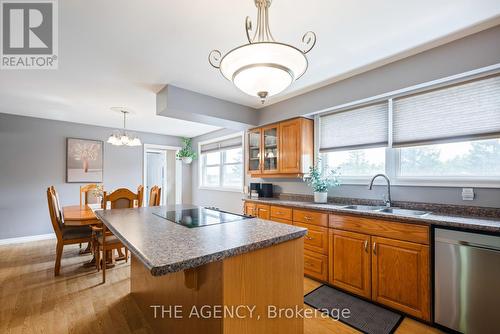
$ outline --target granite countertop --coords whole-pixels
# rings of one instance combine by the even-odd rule
[[[343,213],[368,217],[380,218],[412,223],[419,223],[436,226],[442,226],[458,228],[474,231],[479,231],[500,234],[500,217],[494,218],[458,216],[445,214],[431,213],[421,216],[395,214],[375,211],[361,210],[345,209],[346,204],[337,204],[333,203],[321,204],[310,202],[291,200],[283,200],[276,198],[263,198],[257,199],[243,198],[244,201],[266,204],[286,206],[305,209],[309,209],[330,212]]]
[[[177,209],[189,209],[198,207],[191,205],[168,206],[128,209],[117,209],[96,211],[97,216],[150,271],[152,275],[158,276],[191,268],[240,254],[267,247],[304,236],[307,230],[303,228],[268,221],[255,218],[194,228],[188,228],[157,216],[152,213],[156,212]]]

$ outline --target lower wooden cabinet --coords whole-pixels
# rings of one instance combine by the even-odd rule
[[[372,297],[374,301],[402,311],[406,313],[425,320],[430,320],[430,296],[429,261],[429,247],[424,245],[379,237],[372,237]]]
[[[245,202],[244,207],[244,214],[248,216],[256,217],[257,216],[256,205],[255,203],[249,202]]]
[[[285,224],[292,225],[293,225],[293,222],[289,220],[273,217],[271,215],[270,220],[272,221]]]
[[[430,279],[429,246],[416,243],[369,235],[355,232],[332,229],[329,232],[329,282],[333,285],[345,290],[364,297],[419,318],[430,321]]]
[[[308,231],[304,238],[304,245],[305,249],[316,252],[321,254],[328,255],[328,229],[326,228],[313,225],[294,222],[293,224],[296,226],[306,228],[308,229]]]
[[[261,219],[264,219],[269,220],[270,218],[270,206],[268,205],[257,204],[256,207],[256,216]]]
[[[317,279],[321,281],[327,281],[328,277],[328,256],[320,254],[304,249],[304,273],[309,276]]]
[[[343,289],[367,298],[371,298],[371,267],[370,236],[365,234],[336,230],[330,230],[329,238],[330,250],[329,281],[330,283]]]

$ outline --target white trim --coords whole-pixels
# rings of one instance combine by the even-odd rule
[[[19,237],[12,238],[0,239],[0,245],[5,245],[22,243],[38,241],[44,240],[55,239],[56,237],[57,236],[53,233],[48,233],[50,234],[45,234],[29,236]]]
[[[146,167],[147,151],[173,151],[177,152],[183,148],[176,146],[161,145],[155,144],[143,144],[143,161],[142,165],[143,171],[143,176],[142,185],[145,187],[147,180],[147,171]],[[176,175],[175,184],[175,204],[182,204],[182,162],[176,159],[175,170],[175,177]],[[144,199],[143,206],[148,205]],[[165,188],[163,184],[163,188]],[[163,198],[166,196],[162,196]],[[168,163],[167,168],[168,170]]]
[[[245,184],[246,156],[245,151],[245,132],[241,131],[232,134],[210,139],[204,141],[198,142],[198,156],[199,160],[198,167],[198,190],[209,190],[222,191],[243,193],[243,191]],[[242,137],[242,158],[243,160],[241,164],[242,166],[242,180],[241,187],[236,188],[224,187],[208,187],[203,185],[203,161],[201,151],[201,146],[207,144],[233,138]],[[225,165],[223,160],[219,165],[213,165],[216,166],[220,166],[220,170]],[[222,184],[222,172],[220,176]]]

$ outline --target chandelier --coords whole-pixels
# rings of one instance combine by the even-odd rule
[[[142,146],[141,140],[137,136],[133,136],[126,132],[126,117],[130,112],[121,108],[117,108],[113,107],[112,110],[121,112],[123,115],[123,131],[117,130],[112,133],[108,138],[107,142],[115,146]]]
[[[304,74],[308,66],[308,61],[306,55],[314,46],[316,42],[316,34],[310,30],[301,37],[306,49],[301,50],[293,46],[284,43],[276,42],[269,29],[269,10],[272,0],[255,0],[255,4],[258,9],[256,30],[252,32],[252,22],[250,17],[246,16],[245,27],[248,43],[233,49],[223,56],[219,50],[211,51],[208,58],[210,64],[219,70],[225,78],[233,82],[236,87],[245,93],[260,98],[263,104],[268,97],[278,94],[287,88]]]

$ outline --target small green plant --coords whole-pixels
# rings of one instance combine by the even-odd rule
[[[334,187],[340,186],[340,174],[339,169],[331,169],[327,171],[321,172],[320,161],[319,161],[314,165],[309,168],[309,174],[304,177],[304,181],[312,188],[314,192],[322,193],[327,192],[329,188]]]
[[[193,150],[192,147],[192,139],[190,138],[182,138],[183,147],[179,151],[176,156],[179,161],[183,158],[187,158],[196,159],[197,155]]]

